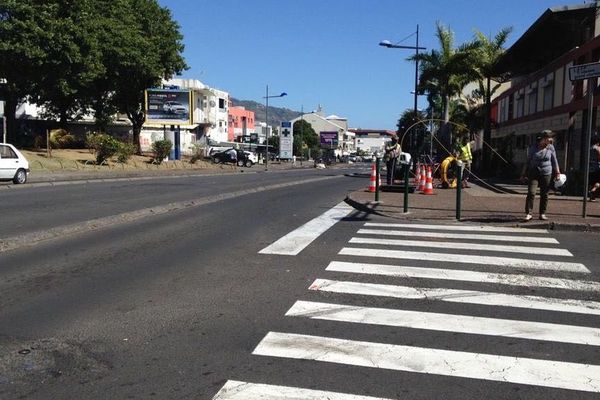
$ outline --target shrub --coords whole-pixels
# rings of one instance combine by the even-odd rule
[[[189,163],[193,164],[200,160],[204,158],[206,153],[206,145],[194,144],[192,146],[192,151],[193,153]]]
[[[49,140],[51,148],[55,149],[60,148],[71,148],[77,142],[76,138],[67,131],[63,129],[55,129],[50,132],[50,136]]]
[[[118,152],[121,147],[121,143],[117,140],[111,136],[107,134],[93,134],[87,136],[86,141],[87,146],[95,155],[96,159],[96,163],[99,165],[113,156]]]
[[[117,152],[117,158],[118,162],[122,163],[126,163],[131,157],[135,152],[135,147],[133,144],[129,143],[120,143],[120,146]]]
[[[160,140],[153,143],[152,147],[154,154],[154,163],[161,164],[164,159],[169,156],[172,146],[172,142],[169,140]]]

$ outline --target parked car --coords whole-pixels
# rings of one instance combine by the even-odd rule
[[[11,144],[0,143],[0,180],[11,180],[16,184],[22,184],[26,182],[30,171],[28,160]]]
[[[176,101],[168,101],[163,104],[163,111],[167,113],[174,114],[186,114],[188,111],[187,107],[181,103]]]
[[[211,156],[214,163],[234,163],[241,167],[243,166],[250,167],[258,161],[256,154],[249,151],[244,151],[234,148],[230,148],[225,150],[217,152],[214,152]]]

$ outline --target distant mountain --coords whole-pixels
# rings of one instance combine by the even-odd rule
[[[273,126],[279,126],[281,121],[289,121],[301,115],[301,112],[295,111],[285,108],[276,107],[269,103],[268,118],[268,123]],[[264,122],[265,118],[265,104],[254,101],[246,100],[240,100],[233,98],[231,100],[234,106],[243,106],[246,110],[254,111],[255,115],[255,120],[258,122]]]

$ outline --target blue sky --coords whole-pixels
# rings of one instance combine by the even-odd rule
[[[413,107],[414,63],[407,61],[413,50],[387,49],[377,45],[383,39],[410,46],[415,46],[415,35],[403,40],[415,32],[419,23],[419,45],[429,49],[438,48],[434,34],[437,20],[454,30],[456,45],[472,40],[475,29],[492,36],[504,27],[513,26],[508,45],[516,41],[547,8],[585,1],[530,0],[272,0],[159,0],[160,4],[169,8],[180,25],[186,47],[184,54],[190,69],[184,72],[183,77],[199,79],[207,85],[227,91],[235,98],[262,102],[267,84],[271,95],[286,91],[289,96],[269,101],[271,105],[298,110],[312,111],[320,104],[327,115],[334,114],[348,118],[349,125],[354,128],[393,129],[400,114],[405,110]],[[419,108],[426,108],[425,97],[419,99]]]

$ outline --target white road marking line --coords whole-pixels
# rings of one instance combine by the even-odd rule
[[[371,238],[356,237],[351,239],[349,243],[385,245],[433,248],[454,249],[466,250],[487,251],[534,254],[558,256],[568,256],[573,257],[572,253],[565,249],[555,248],[506,245],[484,244],[457,242],[422,241],[401,239],[402,240],[393,239]]]
[[[298,301],[287,311],[286,316],[305,317],[314,319],[409,328],[448,332],[456,332],[470,334],[495,336],[596,346],[600,346],[600,329],[596,328],[547,323],[449,314],[344,305],[304,301]]]
[[[318,237],[339,221],[355,210],[346,203],[341,202],[331,209],[284,236],[275,242],[258,252],[261,254],[297,255]]]
[[[532,309],[595,315],[600,315],[600,302],[582,300],[553,298],[537,296],[517,295],[467,290],[414,287],[380,284],[337,281],[322,279],[316,279],[308,289],[311,290],[359,295],[388,297],[395,298],[432,300],[461,303]]]
[[[556,244],[560,243],[556,239],[548,237],[518,236],[474,234],[464,233],[451,233],[429,232],[410,231],[374,229],[360,229],[357,234],[383,235],[409,237],[441,238],[446,239],[475,240],[503,241],[510,242],[535,243],[543,243]]]
[[[254,350],[253,355],[310,360],[349,365],[467,378],[487,380],[591,392],[600,392],[600,366],[557,361],[495,355],[396,345],[276,332],[269,332]]]
[[[542,233],[547,234],[549,230],[541,229],[515,228],[513,227],[500,227],[465,225],[457,225],[451,224],[445,225],[423,224],[413,224],[391,223],[365,223],[365,226],[379,227],[402,228],[415,229],[438,230],[461,231],[495,232],[518,233]]]
[[[519,258],[498,257],[440,253],[420,252],[380,249],[356,248],[344,248],[338,253],[341,255],[346,255],[368,257],[376,257],[400,259],[409,259],[425,261],[454,262],[454,263],[475,264],[501,266],[513,268],[539,269],[572,272],[580,272],[591,273],[582,263],[554,261],[534,260]]]
[[[332,400],[392,400],[377,397],[362,396],[326,391],[315,390],[276,385],[260,384],[229,380],[212,400],[283,400],[287,399],[294,400],[321,400],[325,399]]]
[[[542,287],[582,291],[596,291],[600,292],[600,282],[564,279],[547,277],[525,275],[519,274],[506,274],[461,270],[445,269],[378,264],[359,263],[332,261],[325,270],[329,271],[392,276],[407,278],[418,278],[473,282],[493,283],[516,286],[535,287]]]

